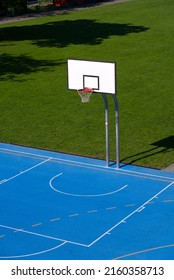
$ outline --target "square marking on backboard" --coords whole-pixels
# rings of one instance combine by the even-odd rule
[[[99,90],[100,89],[99,84],[99,76],[84,75],[83,78],[83,88],[91,88],[95,90]]]

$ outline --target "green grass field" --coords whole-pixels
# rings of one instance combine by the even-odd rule
[[[82,104],[78,95],[74,92],[67,90],[67,73],[66,64],[67,58],[75,58],[108,61],[115,61],[117,65],[117,86],[120,111],[120,154],[122,162],[158,168],[163,168],[174,162],[174,63],[173,49],[174,43],[174,5],[173,0],[133,0],[123,3],[90,8],[76,11],[70,11],[63,14],[38,18],[0,25],[0,142],[5,142],[101,158],[105,158],[105,143],[104,106],[102,96],[96,95],[92,96],[89,104]],[[110,141],[111,159],[115,160],[115,149],[114,108],[112,98],[109,98],[110,108]]]

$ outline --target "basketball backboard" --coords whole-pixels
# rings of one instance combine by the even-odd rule
[[[97,93],[101,93],[116,94],[116,64],[113,62],[89,61],[91,60],[68,59],[67,61],[68,81],[68,89],[71,90],[78,90],[84,88],[91,88]]]

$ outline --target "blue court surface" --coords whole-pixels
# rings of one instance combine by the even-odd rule
[[[47,151],[0,143],[0,259],[61,260],[109,260],[113,259],[128,260],[141,260],[146,259],[163,260],[174,260],[174,173],[128,165],[123,165],[120,169],[116,169],[115,164],[110,167],[105,167],[105,161]]]

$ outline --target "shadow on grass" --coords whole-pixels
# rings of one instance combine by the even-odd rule
[[[37,60],[32,58],[32,57],[26,55],[22,55],[16,56],[7,54],[3,54],[1,55],[0,56],[0,66],[1,64],[0,71],[0,81],[9,80],[23,81],[26,79],[22,78],[25,76],[18,76],[21,74],[29,74],[34,72],[43,71],[53,71],[53,67],[56,66],[63,64],[64,62],[59,61],[59,62],[48,60]]]
[[[101,44],[104,39],[107,39],[111,36],[125,36],[132,33],[138,33],[147,31],[149,27],[130,25],[132,24],[107,23],[99,22],[95,20],[83,19],[85,20],[80,20],[66,20],[35,25],[27,26],[23,26],[5,27],[0,29],[0,42],[7,41],[18,41],[31,40],[32,44],[36,45],[40,47],[66,47],[71,44],[76,44],[74,45],[83,44],[94,45]]]
[[[166,138],[165,138],[150,144],[151,146],[155,146],[154,147],[150,149],[125,158],[120,161],[125,162],[128,164],[132,164],[142,159],[146,158],[151,157],[158,154],[165,153],[169,152],[174,149],[174,136],[170,136]]]

